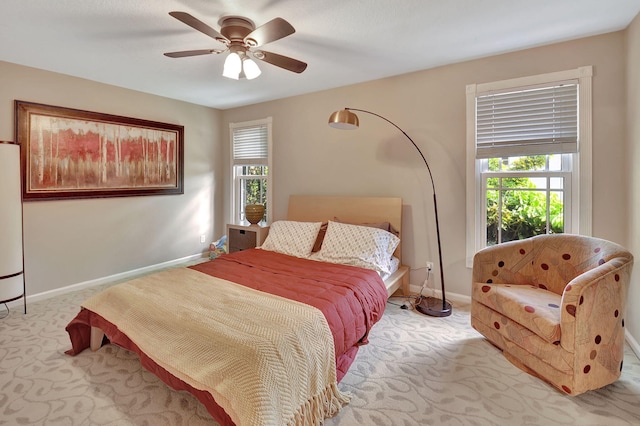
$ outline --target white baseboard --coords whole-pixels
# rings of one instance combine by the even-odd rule
[[[75,291],[107,283],[130,279],[156,271],[185,264],[204,257],[203,253],[189,256],[161,263],[109,276],[74,284],[59,288],[31,295],[27,295],[27,308],[30,303],[36,302]],[[23,306],[25,301],[21,298],[7,303],[8,306],[13,307]]]
[[[636,355],[639,359],[640,357],[640,345],[637,340],[635,340],[633,336],[627,331],[629,330],[625,330],[625,338],[631,349]]]
[[[446,292],[446,297],[447,301],[451,301],[466,304],[471,304],[471,297],[469,296],[457,293]],[[422,291],[423,296],[432,296],[440,298],[442,293],[441,290],[434,289],[430,288],[426,288]],[[421,290],[421,286],[415,285],[410,285],[410,290],[412,294],[419,294]]]

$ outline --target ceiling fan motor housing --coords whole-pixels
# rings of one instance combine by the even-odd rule
[[[220,33],[232,43],[236,43],[245,44],[245,37],[255,30],[255,24],[247,18],[235,16],[228,16],[220,19],[218,24],[221,26]],[[250,47],[256,46],[258,44],[254,40],[248,39],[246,44]]]

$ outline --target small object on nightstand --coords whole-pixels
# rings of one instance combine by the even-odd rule
[[[261,204],[249,204],[245,206],[245,216],[247,221],[252,224],[257,224],[263,220],[265,213],[265,206]]]
[[[227,242],[228,252],[231,253],[261,246],[267,236],[269,230],[269,226],[262,226],[255,224],[249,225],[227,224]]]

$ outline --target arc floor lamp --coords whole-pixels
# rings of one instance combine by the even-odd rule
[[[414,141],[397,125],[388,119],[380,115],[373,112],[360,109],[350,108],[345,108],[342,110],[332,113],[328,121],[329,126],[339,129],[357,129],[359,126],[359,120],[357,115],[351,111],[356,111],[372,115],[378,117],[392,125],[402,133],[411,143],[418,152],[427,168],[429,174],[433,195],[433,200],[437,237],[442,299],[431,297],[423,297],[421,294],[416,302],[416,310],[424,314],[432,316],[441,317],[449,316],[452,312],[452,308],[450,303],[446,301],[445,288],[441,248],[441,243],[435,186],[433,178],[428,162],[420,149]]]

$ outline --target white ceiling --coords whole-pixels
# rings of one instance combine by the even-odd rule
[[[207,106],[224,109],[378,79],[447,64],[624,29],[640,11],[640,0],[232,0],[0,0],[0,60],[57,72]],[[163,52],[198,49],[221,48],[221,44],[168,15],[169,11],[186,11],[219,31],[218,18],[228,15],[243,15],[259,26],[276,17],[282,17],[296,27],[296,33],[264,46],[264,50],[292,57],[308,63],[308,68],[300,75],[258,61],[263,74],[255,80],[230,80],[221,76],[225,55],[209,55],[175,59],[164,57]]]

